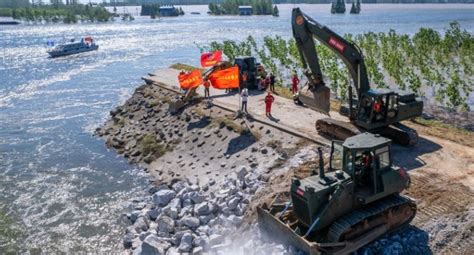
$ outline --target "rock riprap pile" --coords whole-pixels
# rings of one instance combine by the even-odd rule
[[[226,236],[230,235],[243,223],[243,216],[249,205],[251,197],[263,186],[262,175],[256,170],[241,166],[234,173],[226,177],[223,185],[213,187],[213,180],[205,184],[205,189],[195,183],[188,181],[179,180],[170,185],[162,185],[151,189],[152,194],[135,206],[136,210],[127,215],[133,225],[129,226],[123,239],[124,247],[131,250],[135,254],[178,254],[182,252],[197,254],[219,251]]]
[[[429,238],[426,232],[415,227],[410,226],[390,234],[382,236],[382,237],[358,250],[355,254],[372,255],[382,254],[385,255],[390,255],[415,254],[424,254],[428,255],[433,253],[432,252],[429,246]]]

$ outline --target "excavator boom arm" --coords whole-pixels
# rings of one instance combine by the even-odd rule
[[[358,98],[360,98],[360,94],[370,89],[366,68],[362,54],[355,44],[351,43],[328,28],[320,24],[305,14],[298,8],[294,8],[292,14],[292,25],[293,35],[302,60],[303,66],[305,70],[305,74],[308,79],[310,88],[314,89],[324,85],[320,64],[313,37],[333,51],[337,56],[341,58],[346,65],[351,75],[355,89],[356,89]]]

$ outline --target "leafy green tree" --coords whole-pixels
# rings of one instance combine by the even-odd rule
[[[423,28],[412,36],[396,33],[393,29],[386,33],[367,33],[354,36],[349,34],[344,37],[359,46],[363,53],[370,82],[373,87],[379,87],[413,91],[421,96],[429,96],[433,95],[439,104],[453,110],[469,110],[468,100],[473,90],[474,39],[470,33],[462,30],[457,23],[451,23],[449,28],[443,34],[431,29]],[[200,49],[222,49],[231,61],[238,55],[256,55],[262,64],[277,75],[279,79],[285,83],[284,78],[289,79],[289,74],[294,70],[301,74],[302,65],[300,56],[294,38],[287,41],[278,36],[266,36],[261,44],[257,44],[254,38],[250,37],[240,42],[226,41],[222,43],[214,42]],[[345,65],[328,47],[317,44],[316,48],[324,78],[334,95],[341,99],[345,99],[347,95],[349,74]],[[424,95],[427,91],[429,95]]]

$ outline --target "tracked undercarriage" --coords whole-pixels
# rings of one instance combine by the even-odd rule
[[[330,139],[339,140],[343,141],[349,137],[362,133],[366,131],[350,122],[341,121],[330,118],[325,118],[316,121],[316,129],[319,134],[326,137]],[[376,133],[388,138],[399,144],[406,146],[411,146],[415,145],[418,141],[418,135],[416,130],[410,128],[400,123],[396,123],[396,124],[376,129],[369,131],[372,133]]]
[[[351,212],[341,217],[324,230],[305,236],[308,228],[299,222],[292,205],[288,206],[288,202],[284,202],[284,197],[288,197],[288,194],[279,194],[269,206],[265,204],[257,209],[260,224],[264,231],[283,242],[292,245],[305,252],[311,255],[316,254],[346,254],[352,252],[373,241],[385,233],[391,232],[401,228],[409,224],[416,214],[416,204],[408,197],[397,195],[385,198],[367,206]]]

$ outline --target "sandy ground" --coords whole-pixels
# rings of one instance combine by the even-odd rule
[[[269,199],[273,193],[287,190],[293,175],[305,175],[318,164],[313,152],[317,144],[301,143],[301,139],[265,124],[266,122],[276,126],[296,131],[322,143],[330,143],[324,138],[319,136],[314,127],[315,121],[326,116],[306,108],[297,106],[290,100],[276,96],[276,100],[272,112],[274,119],[267,119],[264,115],[264,93],[251,93],[249,100],[249,112],[257,119],[263,120],[254,122],[234,118],[234,114],[216,107],[207,108],[203,102],[189,107],[179,117],[168,114],[163,108],[166,100],[173,97],[172,93],[151,84],[140,88],[134,96],[122,106],[123,112],[112,117],[97,134],[106,137],[108,144],[133,162],[139,162],[147,168],[154,178],[155,183],[171,182],[173,178],[195,179],[195,182],[207,183],[211,180],[220,182],[237,167],[242,165],[258,170],[269,184],[264,187],[265,191],[256,196],[250,210],[246,214],[249,221],[254,219],[254,206]],[[435,253],[451,253],[472,254],[474,245],[472,234],[474,227],[474,148],[437,137],[427,135],[413,123],[409,124],[419,131],[420,139],[418,144],[410,148],[393,145],[393,155],[394,163],[409,170],[412,180],[412,186],[405,193],[417,200],[418,212],[412,225],[428,233],[430,250]],[[140,145],[136,142],[148,132],[161,137],[160,143],[169,146],[171,152],[152,160],[147,160],[140,152]],[[161,69],[153,72],[147,78],[178,89],[177,70],[169,69]],[[239,98],[237,94],[227,94],[222,91],[211,89],[212,102],[237,110],[239,106]],[[232,120],[238,127],[250,129],[247,133],[229,129],[220,121],[223,118]],[[337,112],[330,112],[331,117],[344,120]],[[295,159],[299,164],[291,164]]]
[[[282,126],[292,129],[296,129],[304,133],[308,136],[320,138],[315,128],[315,121],[328,116],[305,107],[296,107],[292,100],[287,99],[285,98],[277,97],[272,107],[272,114],[274,118],[269,120]],[[167,85],[175,89],[179,89],[179,84],[176,78],[179,72],[174,69],[159,69],[150,74],[153,75],[146,78],[148,78]],[[226,105],[235,110],[239,109],[239,93],[226,94],[224,90],[218,90],[211,87],[210,89],[210,93],[212,100],[221,104]],[[265,117],[265,106],[264,99],[266,95],[264,92],[258,91],[249,91],[250,95],[248,103],[248,109],[250,114]],[[331,110],[330,116],[339,120],[345,120],[345,118],[338,113]],[[203,89],[202,86],[197,90],[199,94],[203,95]]]

